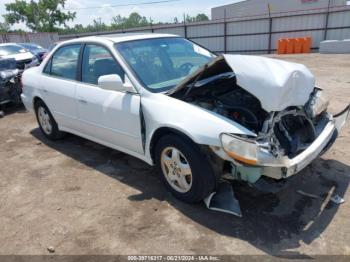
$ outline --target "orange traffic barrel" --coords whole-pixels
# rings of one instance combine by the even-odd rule
[[[286,54],[287,44],[287,39],[279,39],[278,42],[277,49],[277,53],[280,54]]]
[[[295,54],[299,54],[302,53],[303,49],[304,38],[297,38],[295,39],[294,52]]]
[[[311,37],[304,37],[306,38],[302,38],[304,39],[302,49],[302,53],[310,53],[311,51],[311,47],[312,41]]]
[[[296,40],[297,39],[292,38],[291,39],[287,39],[287,46],[286,53],[289,54],[294,54],[294,48]]]

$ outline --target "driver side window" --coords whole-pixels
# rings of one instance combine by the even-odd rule
[[[123,81],[125,74],[119,63],[117,62],[108,50],[104,47],[97,45],[89,44],[85,46],[83,55],[82,66],[82,82],[97,85],[99,77],[105,75],[116,74],[120,76]]]

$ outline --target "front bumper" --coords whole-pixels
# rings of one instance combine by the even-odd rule
[[[260,173],[260,175],[276,179],[280,179],[289,177],[299,172],[307,166],[314,160],[330,148],[336,139],[341,129],[344,125],[349,115],[350,107],[348,106],[340,113],[332,117],[324,123],[318,136],[314,142],[306,149],[301,153],[293,158],[290,158],[286,156],[278,158],[274,156],[267,150],[261,150],[258,155],[259,162],[259,166],[246,166],[242,165],[239,169],[244,172],[245,166],[251,174],[253,168],[255,169],[254,173]],[[220,157],[231,162],[233,161],[222,149],[218,150],[213,149]]]

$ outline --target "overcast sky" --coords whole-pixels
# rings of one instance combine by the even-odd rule
[[[72,24],[80,23],[86,25],[92,22],[92,20],[101,18],[105,23],[110,23],[112,17],[119,14],[123,16],[127,16],[132,12],[137,12],[146,17],[151,18],[155,21],[168,22],[172,22],[174,17],[178,17],[180,21],[185,13],[192,15],[199,13],[204,13],[210,16],[210,11],[212,7],[237,2],[241,1],[239,0],[182,0],[175,2],[163,3],[159,4],[122,7],[110,7],[110,5],[148,2],[157,0],[67,0],[66,5],[66,9],[71,9],[89,7],[103,7],[101,8],[82,10],[71,10],[77,12],[77,17]],[[10,0],[0,0],[0,13],[2,16],[5,12],[5,3],[14,2]],[[16,26],[16,28],[22,28],[22,26]]]

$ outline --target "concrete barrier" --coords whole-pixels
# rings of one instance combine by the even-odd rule
[[[319,52],[322,54],[345,54],[350,53],[350,39],[347,39],[343,40],[330,40],[322,41],[320,44],[320,48]]]

